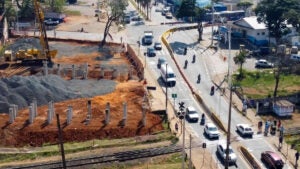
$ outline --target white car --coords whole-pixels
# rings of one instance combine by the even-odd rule
[[[212,123],[207,123],[204,128],[204,132],[210,139],[212,138],[216,138],[218,139],[220,134],[217,127]]]
[[[221,142],[223,143],[218,143],[217,146],[217,154],[220,156],[224,163],[226,162],[226,146],[227,148],[226,142]],[[237,159],[237,157],[233,150],[232,151],[232,147],[230,145],[229,148],[229,161],[228,159],[229,164],[235,164]]]
[[[240,133],[240,135],[244,137],[246,136],[253,137],[254,132],[253,131],[252,127],[250,125],[246,124],[237,124],[236,127],[238,133]]]
[[[255,64],[255,67],[266,68],[273,68],[274,66],[274,64],[269,62],[264,59],[259,59],[261,60],[257,60]]]
[[[198,122],[199,118],[199,115],[195,108],[191,106],[190,106],[186,108],[186,120],[190,122]]]

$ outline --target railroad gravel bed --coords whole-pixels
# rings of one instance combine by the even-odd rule
[[[8,113],[9,104],[14,104],[18,105],[19,109],[27,107],[31,102],[36,97],[38,106],[44,105],[51,101],[57,102],[66,100],[71,99],[79,98],[92,97],[98,95],[102,95],[113,92],[116,86],[116,82],[109,80],[102,79],[100,80],[66,80],[58,76],[54,75],[47,76],[25,76],[27,77],[19,76],[14,76],[10,78],[4,78],[0,79],[0,112],[4,113]]]

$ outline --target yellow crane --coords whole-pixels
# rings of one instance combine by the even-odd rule
[[[52,63],[52,59],[56,56],[57,52],[57,50],[50,50],[48,42],[47,34],[46,33],[46,29],[44,21],[44,14],[41,7],[40,3],[36,0],[33,0],[35,13],[38,25],[40,36],[40,38],[41,50],[35,49],[34,48],[25,50],[20,50],[17,52],[16,53],[16,60],[22,60],[22,63],[27,64],[31,64],[35,65],[40,64],[43,62],[41,61],[47,60],[50,64]]]

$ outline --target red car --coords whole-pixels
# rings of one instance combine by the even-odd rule
[[[284,165],[284,163],[280,156],[276,153],[271,151],[266,151],[261,153],[261,160],[268,168],[273,169],[282,169]]]

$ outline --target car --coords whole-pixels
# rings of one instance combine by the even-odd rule
[[[167,61],[165,57],[159,57],[158,60],[157,67],[159,68],[162,66],[160,65],[166,64]]]
[[[219,142],[217,145],[217,153],[225,164],[226,161],[226,154],[227,146],[226,142]],[[229,151],[228,149],[229,154],[229,158],[228,163],[231,164],[235,164],[237,160],[237,156],[234,152],[231,146],[229,146]]]
[[[172,19],[173,17],[171,13],[169,12],[168,11],[165,15],[167,19]]]
[[[162,46],[160,42],[155,42],[154,45],[154,49],[159,50],[163,49],[162,48]]]
[[[142,21],[144,19],[142,17],[138,16],[134,16],[134,18],[133,16],[131,20],[134,21]]]
[[[44,21],[45,25],[50,26],[55,26],[59,24],[59,22],[60,21],[56,20],[49,19]]]
[[[127,13],[124,17],[124,22],[127,24],[129,24],[131,19],[131,16],[128,14]]]
[[[272,151],[265,151],[261,153],[261,161],[266,165],[267,165],[268,168],[281,169],[284,167],[284,163],[282,159],[279,154],[276,153]]]
[[[188,122],[195,122],[197,123],[199,119],[199,117],[198,113],[194,107],[190,106],[186,108],[186,115],[185,117]]]
[[[215,138],[217,138],[218,139],[220,134],[217,127],[212,123],[207,123],[204,128],[204,132],[210,139]]]
[[[240,135],[244,137],[246,136],[253,137],[254,132],[253,131],[252,127],[250,125],[246,124],[237,124],[236,127],[238,133],[240,133]]]
[[[300,62],[300,55],[295,54],[291,54],[290,59],[296,62]]]
[[[155,57],[156,56],[155,49],[153,47],[149,47],[148,49],[147,47],[147,56],[150,57]]]
[[[268,61],[264,59],[259,59],[261,60],[257,60],[255,64],[255,67],[266,68],[273,68],[274,66],[274,64],[269,62]]]

